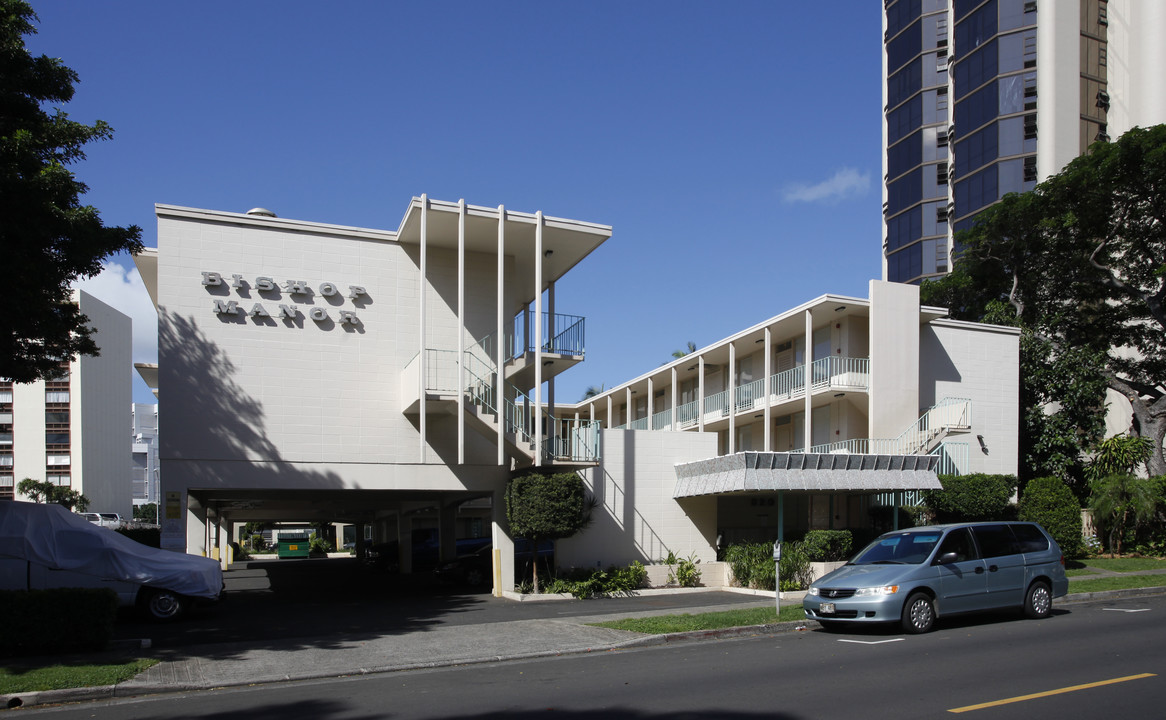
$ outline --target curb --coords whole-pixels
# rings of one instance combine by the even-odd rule
[[[493,655],[401,665],[358,668],[342,673],[333,672],[305,673],[265,683],[243,681],[217,684],[216,688],[250,686],[280,682],[325,679],[500,662],[587,654],[620,649],[653,647],[685,642],[743,637],[773,635],[789,632],[807,631],[810,621],[797,620],[770,624],[639,636],[595,648],[568,651],[550,650],[515,654],[507,656]],[[9,710],[27,707],[199,691],[211,688],[189,684],[179,684],[156,687],[134,685],[132,680],[119,685],[28,692],[0,696],[0,705]],[[1166,586],[1069,594],[1061,598],[1057,605],[1073,605],[1109,599],[1122,599],[1166,595]]]

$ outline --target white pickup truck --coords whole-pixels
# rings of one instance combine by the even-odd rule
[[[164,621],[177,619],[196,601],[217,601],[223,586],[220,564],[212,559],[149,547],[116,532],[90,522],[59,505],[0,500],[0,590],[25,590],[70,587],[107,587],[116,591],[121,605],[138,607],[153,619]]]

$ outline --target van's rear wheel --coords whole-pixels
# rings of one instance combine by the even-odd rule
[[[144,611],[151,619],[161,622],[175,621],[185,613],[187,601],[181,595],[169,590],[153,588],[143,588],[139,604]]]
[[[1031,584],[1027,592],[1024,607],[1024,612],[1027,617],[1037,619],[1048,617],[1051,613],[1052,601],[1051,589],[1046,582],[1039,580]]]

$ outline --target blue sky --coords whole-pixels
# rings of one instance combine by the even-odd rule
[[[113,140],[90,146],[87,159],[73,168],[107,225],[139,224],[146,246],[156,246],[155,202],[239,212],[262,205],[287,218],[395,230],[411,196],[421,195],[613,225],[613,237],[558,284],[558,312],[587,316],[587,360],[558,380],[556,398],[574,402],[590,384],[611,387],[665,363],[690,340],[701,347],[826,292],[865,296],[869,279],[880,276],[881,4],[867,0],[826,2],[396,2],[33,0],[40,32],[27,40],[31,51],[61,58],[81,76],[76,96],[64,109],[77,121],[105,120],[116,130]],[[152,308],[129,257],[121,257],[83,287],[135,318],[135,362],[156,360]],[[135,376],[135,401],[153,399]]]

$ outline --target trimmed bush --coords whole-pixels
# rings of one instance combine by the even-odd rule
[[[55,654],[70,652],[103,650],[112,643],[118,604],[117,596],[112,589],[63,588],[59,589],[22,591],[0,591],[0,617],[5,618],[3,632],[0,632],[0,656],[9,655]]]
[[[1038,523],[1048,531],[1060,546],[1066,558],[1078,558],[1084,556],[1084,546],[1082,532],[1081,509],[1071,489],[1060,478],[1050,477],[1040,477],[1028,482],[1018,507],[1019,519]]]
[[[1017,478],[1009,475],[972,474],[968,475],[944,475],[939,478],[944,490],[928,490],[923,492],[923,503],[937,522],[958,522],[1003,520],[1008,519],[1011,513],[1009,507],[1011,498],[1017,487]]]
[[[811,562],[829,562],[845,560],[850,557],[853,547],[853,540],[852,533],[848,530],[811,530],[805,535],[804,542],[807,556]]]

